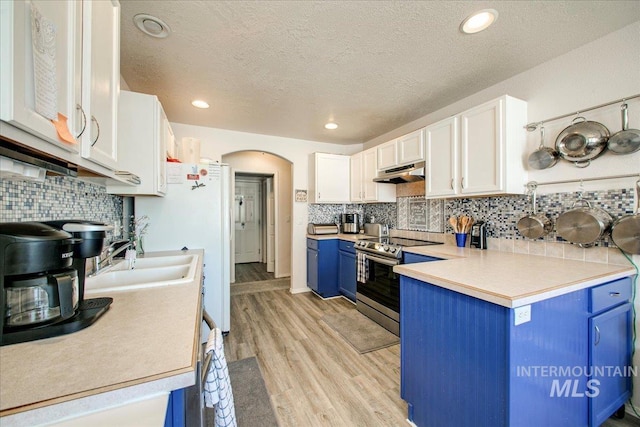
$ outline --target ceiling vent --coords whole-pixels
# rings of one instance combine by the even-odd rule
[[[134,23],[139,30],[152,37],[159,38],[166,38],[170,34],[171,30],[169,26],[159,18],[146,14],[138,14],[133,17]]]

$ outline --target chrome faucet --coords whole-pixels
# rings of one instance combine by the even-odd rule
[[[94,276],[107,267],[112,265],[113,258],[132,247],[132,242],[125,240],[119,240],[111,243],[108,247],[103,250],[99,256],[94,258],[92,263],[91,268],[87,267],[87,276]]]

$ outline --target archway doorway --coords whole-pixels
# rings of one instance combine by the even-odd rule
[[[249,285],[266,286],[290,287],[292,234],[292,162],[275,155],[259,151],[241,151],[222,155],[222,162],[230,165],[232,172],[233,215],[232,264],[232,295],[239,290],[238,284],[243,284],[245,289],[249,289]]]

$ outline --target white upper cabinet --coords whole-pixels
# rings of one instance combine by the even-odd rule
[[[527,104],[523,101],[506,95],[461,113],[457,116],[437,123],[426,128],[427,161],[425,174],[426,184],[426,196],[431,198],[508,194],[522,194],[526,180],[526,173],[523,163],[526,138],[526,133],[523,127],[527,120]]]
[[[350,198],[352,202],[361,202],[364,196],[363,191],[363,172],[362,163],[363,151],[355,154],[350,157]]]
[[[424,129],[422,128],[389,142],[377,146],[377,169],[381,171],[407,165],[425,160],[424,133]]]
[[[0,73],[0,114],[2,135],[42,153],[80,166],[84,169],[112,177],[117,166],[117,111],[120,75],[119,62],[120,6],[117,0],[65,0],[35,1],[0,1],[0,58],[2,69]],[[67,121],[66,136],[60,136],[50,118],[65,116]],[[34,20],[38,22],[37,26],[31,25]]]
[[[333,154],[319,153],[315,153],[311,155],[309,170],[309,203],[350,203],[350,156]]]
[[[368,150],[355,154],[351,156],[351,202],[396,202],[396,186],[392,184],[377,183],[372,180],[377,176],[377,146]]]
[[[458,163],[459,129],[459,121],[458,117],[452,117],[429,126],[425,128],[426,152],[425,172],[426,196],[435,197],[444,197],[455,196],[457,193],[455,185],[458,179],[459,171]]]
[[[162,196],[166,194],[166,164],[167,148],[173,144],[173,133],[160,103],[156,96],[127,91],[121,91],[119,100],[118,133],[118,139],[119,167],[138,176],[141,182],[136,186],[107,186],[108,192],[123,195],[153,195]]]
[[[122,168],[118,166],[117,143],[117,126],[120,73],[120,58],[119,54],[120,40],[120,7],[118,1],[96,0],[83,2],[83,83],[82,106],[87,122],[87,127],[82,137],[82,156],[96,163],[113,170]]]
[[[398,166],[405,165],[425,160],[424,135],[424,129],[420,129],[410,133],[402,137],[397,139],[397,152]]]
[[[82,2],[70,1],[41,1],[33,3],[29,1],[0,1],[0,61],[1,65],[0,80],[0,119],[13,125],[51,144],[50,149],[55,150],[53,146],[68,152],[79,153],[79,144],[72,142],[65,142],[59,138],[55,128],[50,119],[57,119],[58,112],[68,118],[67,125],[72,137],[76,138],[81,132],[83,124],[80,114],[76,114],[76,106],[81,103],[80,83],[82,34],[81,35]],[[36,47],[36,61],[40,76],[38,80],[40,101],[38,110],[49,117],[44,116],[36,111],[36,99],[34,57],[34,43]],[[39,23],[40,33],[32,28],[32,10]],[[49,40],[46,35],[53,35]]]
[[[384,170],[392,168],[396,166],[398,162],[397,151],[397,139],[377,146],[377,170]]]

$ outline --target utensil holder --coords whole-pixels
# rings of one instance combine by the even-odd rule
[[[457,247],[464,247],[466,246],[467,234],[465,233],[455,233]]]

